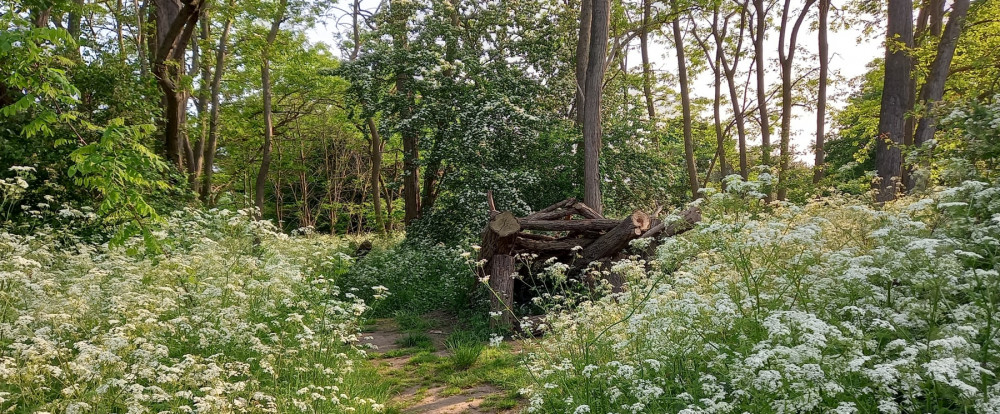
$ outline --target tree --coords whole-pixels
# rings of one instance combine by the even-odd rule
[[[168,160],[181,170],[193,168],[193,154],[183,130],[186,117],[186,109],[188,94],[182,84],[182,77],[184,73],[186,51],[205,4],[204,0],[152,0],[155,7],[155,33],[152,61],[153,73],[163,94],[163,134],[165,153]]]
[[[781,90],[782,94],[781,128],[777,200],[785,200],[787,193],[787,174],[791,157],[789,146],[790,142],[793,95],[792,73],[794,59],[797,47],[797,36],[803,22],[810,8],[817,0],[806,0],[789,33],[788,25],[791,15],[791,0],[785,0],[782,12],[782,23],[779,29],[779,41],[778,48],[782,82]]]
[[[265,189],[269,170],[272,159],[272,141],[274,133],[272,114],[272,87],[270,75],[270,53],[277,36],[281,24],[284,20],[289,0],[280,0],[277,11],[273,19],[264,45],[261,50],[261,76],[264,124],[264,138],[262,146],[262,154],[260,166],[255,180],[254,193],[255,206],[258,211],[258,218],[262,214]]]
[[[771,147],[769,119],[770,115],[767,106],[767,90],[765,76],[765,54],[764,43],[766,32],[766,18],[768,10],[763,0],[753,0],[755,12],[755,20],[750,23],[753,27],[751,31],[754,44],[757,103],[758,108],[760,129],[762,145],[761,161],[763,165],[771,165]]]
[[[600,183],[599,159],[601,148],[601,115],[601,107],[608,39],[610,11],[610,0],[592,0],[592,17],[586,80],[584,92],[584,120],[583,124],[585,161],[584,162],[584,202],[593,209],[600,213],[602,209]]]
[[[211,90],[211,105],[209,117],[209,130],[203,157],[204,157],[201,187],[199,191],[202,202],[206,204],[211,204],[211,200],[214,170],[215,160],[218,144],[220,108],[220,99],[222,80],[225,71],[225,67],[229,37],[232,26],[232,17],[226,17],[224,26],[216,48],[216,58],[215,67],[212,73]]]
[[[581,0],[579,18],[579,32],[576,53],[576,72],[575,105],[577,113],[576,122],[578,126],[582,126],[584,122],[585,105],[584,100],[588,67],[589,51],[591,42],[593,13],[593,4],[592,0]]]
[[[913,44],[912,0],[889,0],[888,11],[885,69],[881,102],[876,152],[877,179],[873,186],[877,192],[876,200],[882,202],[894,200],[896,196],[896,187],[899,183],[902,163],[901,148],[904,136],[906,91],[912,68],[912,62],[907,51]]]
[[[389,10],[392,27],[394,47],[398,56],[395,78],[396,95],[400,109],[400,118],[405,124],[401,129],[403,148],[403,170],[404,222],[409,225],[420,216],[420,200],[419,167],[420,157],[418,132],[415,125],[411,125],[413,120],[414,98],[411,88],[414,80],[411,66],[409,62],[405,62],[403,58],[409,52],[408,24],[412,14],[411,6],[404,1],[394,1],[390,3]]]
[[[643,85],[643,93],[645,98],[648,116],[651,120],[656,118],[654,103],[652,93],[652,85],[653,81],[649,59],[648,40],[651,21],[651,14],[652,0],[643,0],[642,27],[640,37],[640,48],[642,63]]]
[[[681,13],[677,0],[671,0],[672,11],[676,14],[672,24],[673,37],[678,66],[678,79],[680,88],[682,105],[683,127],[685,158],[690,189],[692,194],[692,198],[696,199],[700,197],[700,188],[695,161],[692,127],[691,100],[689,90],[687,67],[684,48],[683,38],[680,26]]]
[[[955,0],[946,26],[937,47],[937,53],[931,65],[929,74],[920,92],[919,100],[924,108],[923,117],[919,120],[914,137],[914,145],[921,146],[932,138],[936,129],[936,118],[933,111],[935,104],[941,100],[944,94],[945,84],[958,41],[970,4],[970,0]]]
[[[819,0],[818,54],[819,62],[819,79],[817,103],[817,109],[815,155],[813,184],[819,183],[824,177],[825,152],[824,145],[826,120],[827,88],[829,68],[828,18],[831,0]]]

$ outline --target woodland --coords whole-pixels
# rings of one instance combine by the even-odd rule
[[[0,0],[0,413],[965,413],[1000,414],[1000,0]]]

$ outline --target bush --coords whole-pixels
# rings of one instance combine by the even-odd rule
[[[552,331],[531,353],[529,367],[538,383],[525,389],[532,412],[765,412],[788,413],[815,412],[969,412],[992,413],[1000,411],[1000,336],[996,330],[1000,323],[1000,185],[972,181],[919,198],[905,199],[877,210],[855,199],[832,197],[803,206],[776,205],[772,216],[760,214],[760,202],[718,193],[705,202],[706,222],[681,237],[667,240],[651,270],[634,260],[617,263],[616,270],[630,279],[630,289],[549,318]]]
[[[351,268],[349,274],[342,278],[340,285],[343,289],[360,292],[361,297],[370,298],[374,293],[367,286],[385,286],[389,291],[388,297],[373,306],[373,315],[380,317],[390,317],[398,310],[413,314],[421,314],[433,310],[443,310],[457,311],[468,307],[472,301],[470,295],[476,279],[462,249],[417,241],[399,242],[395,240],[387,240],[379,244],[368,254]]]

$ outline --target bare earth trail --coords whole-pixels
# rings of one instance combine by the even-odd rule
[[[446,345],[446,340],[460,323],[455,317],[439,312],[422,315],[421,320],[427,321],[427,326],[403,330],[394,319],[380,319],[362,335],[360,345],[368,350],[372,364],[378,368],[380,375],[395,382],[397,391],[388,404],[392,412],[412,414],[422,413],[439,414],[490,414],[519,412],[517,407],[513,407],[511,392],[472,375],[464,375],[465,371],[452,371],[450,360],[452,353]],[[406,340],[415,336],[431,339],[428,344],[425,340],[419,347],[409,346]]]

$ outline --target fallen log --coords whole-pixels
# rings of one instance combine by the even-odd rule
[[[514,240],[517,247],[533,251],[544,252],[555,252],[564,251],[568,252],[578,247],[585,247],[593,243],[595,239],[584,239],[580,238],[568,239],[561,239],[545,241],[521,237],[523,233]]]
[[[621,220],[601,219],[567,220],[544,220],[522,219],[519,220],[520,226],[523,230],[567,231],[606,231],[612,229],[621,223]]]
[[[571,197],[564,200],[549,206],[543,209],[524,217],[524,219],[528,219],[530,220],[535,219],[539,215],[550,212],[557,209],[566,207],[572,205],[578,201],[575,198]]]
[[[655,237],[661,235],[669,237],[682,233],[693,228],[695,224],[701,221],[701,211],[696,207],[691,207],[680,214],[680,219],[670,223],[661,222],[656,224],[643,234],[640,238]]]
[[[650,228],[650,217],[641,211],[635,211],[628,217],[585,248],[582,253],[582,263],[585,265],[590,262],[606,257],[612,256],[626,247],[630,241],[637,238]]]
[[[577,202],[572,205],[572,208],[576,210],[581,216],[587,219],[604,219],[606,218],[595,210],[583,203]]]
[[[530,219],[535,220],[544,220],[563,219],[578,213],[577,210],[573,209],[560,208],[555,210],[547,212],[541,213],[537,213]]]

